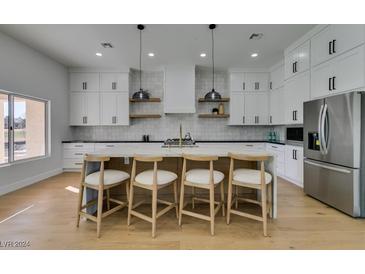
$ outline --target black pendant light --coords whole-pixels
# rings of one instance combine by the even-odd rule
[[[215,90],[215,78],[214,74],[215,70],[214,63],[214,30],[216,27],[216,25],[214,24],[210,24],[209,27],[210,31],[211,29],[212,45],[212,84],[212,90],[205,95],[205,100],[214,101],[219,100],[221,99],[221,95],[216,91]]]
[[[142,30],[144,30],[145,26],[140,24],[136,26],[138,27],[137,28],[140,32],[140,43],[139,62],[139,68],[140,72],[139,77],[139,91],[135,92],[132,97],[133,99],[140,100],[148,100],[150,97],[149,93],[145,90],[142,89],[142,60]]]

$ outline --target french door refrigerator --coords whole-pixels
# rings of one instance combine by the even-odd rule
[[[364,187],[365,181],[365,165],[364,161],[365,153],[365,141],[361,142],[365,137],[365,95],[358,92],[355,92],[346,94],[333,96],[327,98],[310,101],[304,103],[304,192],[309,195],[337,209],[354,217],[365,217],[365,191]]]

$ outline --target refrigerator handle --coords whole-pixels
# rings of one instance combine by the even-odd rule
[[[319,140],[320,152],[323,154],[322,133],[322,129],[321,124],[323,108],[325,106],[321,105],[318,118],[318,130]]]
[[[325,124],[328,111],[328,106],[329,105],[325,104],[323,110],[321,120],[321,130],[323,146],[323,151],[325,155],[328,153],[328,146],[325,130]]]
[[[348,170],[343,168],[334,167],[330,166],[320,163],[313,162],[308,160],[304,160],[304,163],[315,166],[331,170],[336,171],[342,173],[350,174],[352,172]]]

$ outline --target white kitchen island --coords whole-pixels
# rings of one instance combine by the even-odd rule
[[[137,154],[140,155],[159,155],[165,157],[181,158],[184,153],[188,154],[207,155],[215,155],[221,158],[228,157],[228,153],[242,153],[254,155],[269,155],[270,157],[265,166],[266,171],[272,174],[273,179],[272,196],[272,218],[277,218],[277,187],[276,164],[276,159],[274,155],[266,151],[255,149],[242,143],[198,143],[196,147],[172,147],[168,148],[162,147],[162,143],[119,143],[118,145],[111,148],[107,148],[98,150],[88,154],[93,155],[99,155],[107,156],[111,158],[124,158],[124,161],[128,162],[130,157],[132,157]],[[91,169],[88,173],[96,171],[95,169]],[[227,170],[230,168],[227,165]]]

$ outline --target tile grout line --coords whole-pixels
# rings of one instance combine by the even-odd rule
[[[29,209],[33,207],[34,206],[33,204],[24,209],[19,211],[12,215],[6,218],[1,221],[0,220],[0,224],[16,216]]]

